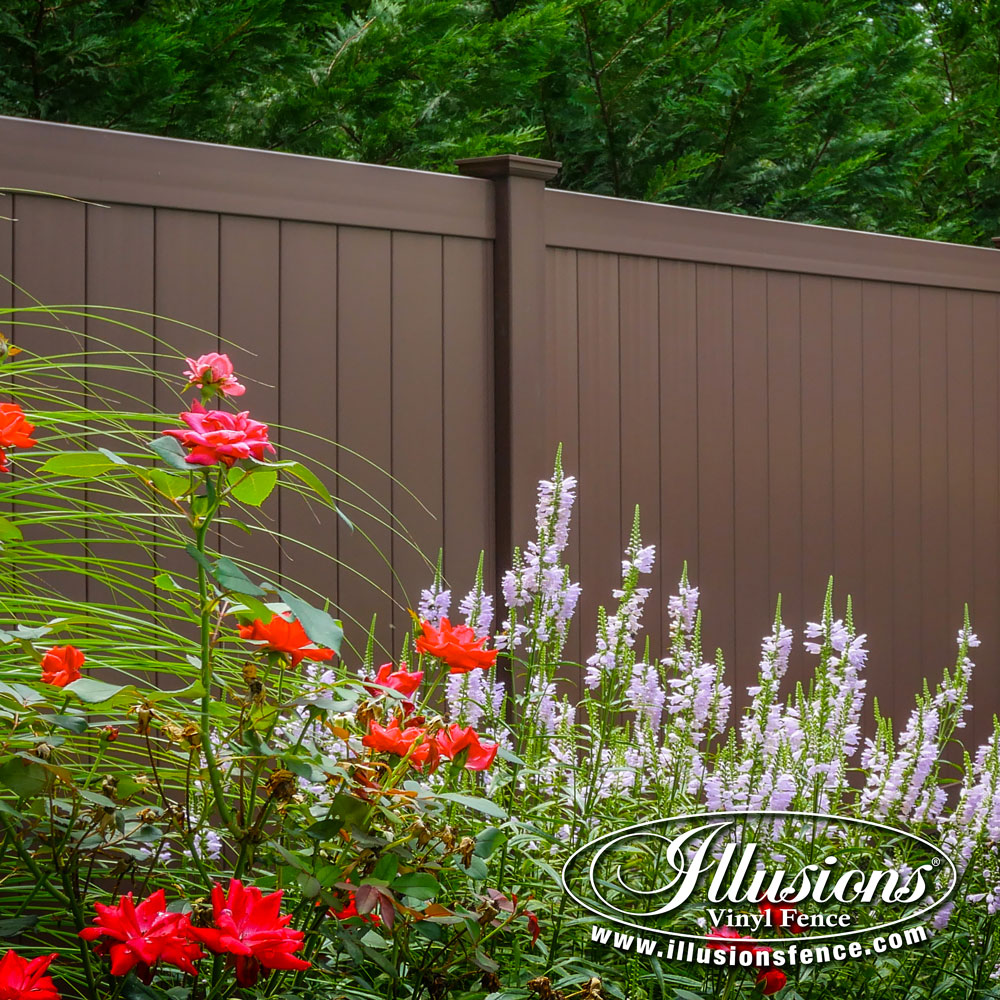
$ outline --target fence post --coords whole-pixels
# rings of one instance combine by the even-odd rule
[[[495,234],[493,263],[494,411],[494,535],[498,606],[500,598],[499,583],[515,539],[520,541],[531,522],[535,482],[550,470],[549,443],[541,440],[543,408],[543,372],[541,355],[545,318],[545,250],[544,191],[546,182],[555,176],[562,163],[516,155],[500,155],[456,160],[460,174],[492,180],[494,189]]]

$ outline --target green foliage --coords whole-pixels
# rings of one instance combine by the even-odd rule
[[[1000,10],[972,0],[918,3],[895,0],[487,0],[376,0],[366,3],[301,0],[60,0],[50,5],[14,0],[0,11],[0,113],[403,166],[453,171],[455,158],[515,151],[564,161],[558,184],[570,189],[837,226],[975,243],[993,236],[1000,207],[998,104],[1000,100]]]

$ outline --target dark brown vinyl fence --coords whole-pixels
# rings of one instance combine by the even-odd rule
[[[557,442],[582,483],[571,557],[587,588],[571,656],[588,656],[595,610],[615,584],[633,505],[642,507],[644,534],[660,554],[648,620],[654,639],[661,637],[666,599],[685,559],[703,597],[706,645],[722,647],[737,686],[749,683],[780,590],[786,624],[818,619],[827,576],[835,574],[839,598],[852,594],[856,621],[870,639],[869,689],[900,718],[922,682],[953,662],[964,601],[983,640],[974,694],[980,731],[1000,704],[996,675],[1000,646],[1000,408],[1000,255],[986,250],[546,190],[558,165],[513,156],[462,162],[460,177],[0,118],[0,186],[54,192],[101,203],[100,207],[17,193],[0,234],[0,270],[44,302],[130,305],[205,327],[255,353],[240,366],[252,380],[254,412],[337,439],[342,449],[321,448],[319,457],[360,485],[405,524],[424,553],[445,552],[445,571],[459,590],[468,585],[480,547],[500,555],[493,576],[530,529],[535,481],[548,473]],[[413,549],[374,520],[362,523],[399,575],[339,525],[309,521],[291,502],[271,515],[362,572],[332,571],[300,554],[294,567],[277,545],[260,559],[322,589],[362,623],[377,610],[386,646],[429,573]],[[396,484],[354,455],[354,450],[393,474]]]

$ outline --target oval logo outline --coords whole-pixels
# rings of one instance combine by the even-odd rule
[[[795,817],[868,827],[891,833],[921,844],[946,865],[950,873],[949,885],[942,894],[909,915],[891,921],[834,933],[812,934],[806,927],[796,941],[820,942],[875,933],[905,924],[912,924],[927,914],[941,907],[956,889],[958,881],[958,873],[955,865],[941,849],[919,835],[875,821],[810,812],[767,810],[735,810],[684,814],[644,821],[601,836],[574,851],[563,866],[560,879],[563,889],[572,900],[590,913],[614,924],[634,930],[669,938],[704,943],[707,936],[651,927],[625,920],[599,909],[576,894],[569,885],[568,874],[575,862],[588,851],[595,850],[596,857],[588,868],[589,882],[593,888],[593,867],[602,852],[596,850],[603,842],[619,839],[628,834],[642,832],[660,824],[692,820],[729,819],[754,816]],[[748,944],[764,944],[785,943],[777,937],[763,938],[744,936],[740,940]]]

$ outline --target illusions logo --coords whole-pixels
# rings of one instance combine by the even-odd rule
[[[706,927],[728,924],[751,932],[743,941],[771,941],[788,930],[812,940],[833,940],[912,923],[941,907],[955,887],[958,875],[952,862],[929,841],[883,824],[816,813],[766,812],[701,813],[649,821],[601,836],[573,853],[561,873],[564,890],[585,910],[621,927],[677,938],[703,942]],[[775,905],[758,914],[758,905],[765,900]]]

